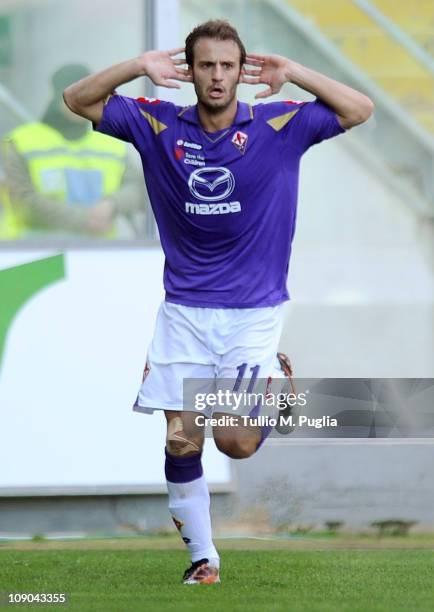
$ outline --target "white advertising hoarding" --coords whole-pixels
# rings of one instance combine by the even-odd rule
[[[159,247],[129,250],[108,250],[57,252],[0,252],[0,495],[96,492],[156,492],[165,490],[164,465],[165,421],[163,414],[146,415],[131,411],[137,394],[158,307],[164,296],[162,282],[163,256]],[[204,455],[204,471],[212,490],[227,490],[232,487],[229,460],[217,450],[212,440],[207,440]]]

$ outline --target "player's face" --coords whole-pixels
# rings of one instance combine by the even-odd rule
[[[231,40],[221,41],[208,38],[199,38],[195,44],[194,49],[193,82],[199,103],[210,112],[220,112],[227,108],[236,99],[236,90],[240,74],[240,50],[237,44]]]

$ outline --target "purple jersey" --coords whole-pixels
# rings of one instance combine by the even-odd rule
[[[165,255],[164,283],[167,301],[189,306],[219,308],[242,308],[274,306],[288,299],[286,284],[292,240],[295,228],[300,157],[310,146],[344,132],[334,112],[319,100],[307,103],[275,102],[253,106],[239,102],[236,116],[232,127],[213,133],[207,133],[202,129],[195,106],[183,108],[167,102],[112,95],[105,106],[102,119],[96,130],[133,144],[141,156],[146,183]]]

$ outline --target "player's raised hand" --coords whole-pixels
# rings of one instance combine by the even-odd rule
[[[279,92],[283,84],[289,81],[291,61],[283,56],[273,54],[272,55],[247,54],[246,63],[242,70],[240,78],[240,83],[255,84],[263,84],[268,85],[267,89],[262,91],[255,95],[256,99],[270,96]]]
[[[192,82],[192,77],[187,69],[180,66],[187,64],[184,57],[176,58],[176,56],[184,52],[184,48],[179,48],[166,51],[148,51],[142,54],[139,59],[146,75],[150,78],[155,85],[171,88],[181,88],[175,81]]]

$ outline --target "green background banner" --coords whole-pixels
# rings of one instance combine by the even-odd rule
[[[15,316],[22,306],[39,291],[53,283],[63,279],[65,275],[64,255],[60,254],[10,268],[0,270],[0,371],[8,332]]]

